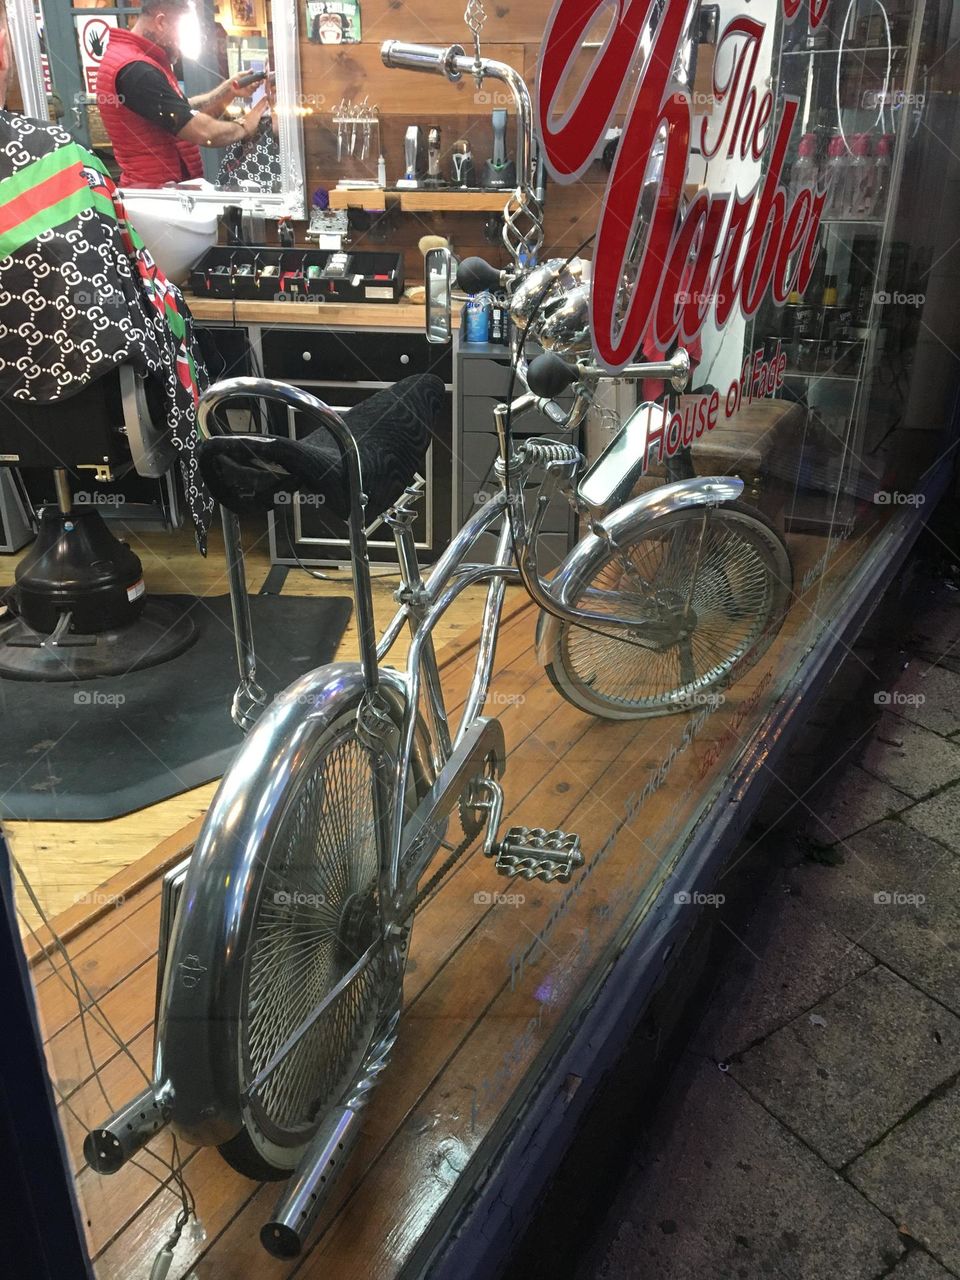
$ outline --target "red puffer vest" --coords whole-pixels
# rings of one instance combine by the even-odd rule
[[[138,61],[146,62],[160,70],[176,92],[181,93],[165,51],[153,42],[128,30],[118,28],[111,31],[107,48],[97,76],[97,100],[105,128],[113,144],[115,158],[121,170],[119,186],[130,188],[157,188],[169,183],[202,177],[203,171],[200,151],[197,146],[179,139],[122,104],[116,88],[116,76],[128,64]]]

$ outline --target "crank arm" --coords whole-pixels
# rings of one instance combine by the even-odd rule
[[[498,719],[479,718],[466,730],[436,779],[404,826],[401,841],[402,895],[414,890],[443,837],[447,818],[475,779],[484,774],[487,761],[493,757],[497,777],[503,773],[506,760],[503,730]]]

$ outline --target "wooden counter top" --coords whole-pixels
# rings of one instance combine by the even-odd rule
[[[296,302],[246,301],[200,297],[186,293],[187,302],[195,319],[202,322],[217,322],[229,324],[305,324],[357,328],[361,327],[423,330],[425,323],[424,305],[403,299],[396,303],[319,303],[315,301]],[[454,325],[460,323],[455,308]]]

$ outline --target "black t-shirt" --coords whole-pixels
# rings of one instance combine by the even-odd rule
[[[116,78],[116,91],[125,106],[151,123],[157,125],[176,137],[194,115],[194,110],[182,94],[174,90],[160,69],[143,61],[134,61],[121,69]]]

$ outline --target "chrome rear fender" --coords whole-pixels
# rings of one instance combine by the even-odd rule
[[[282,824],[295,777],[311,764],[326,729],[361,699],[366,688],[358,662],[327,665],[304,675],[280,694],[244,741],[216,793],[195,846],[183,890],[163,982],[155,1052],[154,1081],[170,1110],[171,1123],[183,1137],[199,1145],[221,1144],[240,1132],[241,1116],[238,1010],[240,1005],[244,956],[265,870],[260,854]],[[402,722],[407,689],[400,673],[381,669],[379,688],[398,727]]]
[[[578,594],[591,579],[597,566],[609,554],[611,547],[629,541],[661,519],[692,507],[716,506],[739,499],[744,487],[743,481],[736,477],[697,477],[662,486],[625,503],[593,524],[594,531],[583,538],[571,552],[550,583],[550,593],[568,608],[576,608]],[[537,630],[538,659],[544,664],[549,653],[552,628],[561,625],[558,619],[543,612]]]

